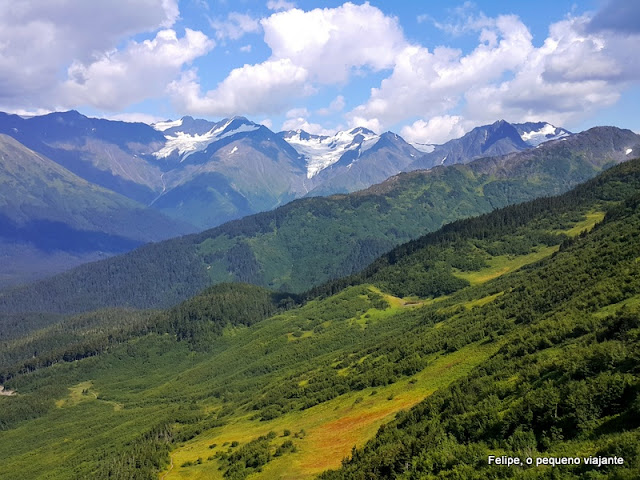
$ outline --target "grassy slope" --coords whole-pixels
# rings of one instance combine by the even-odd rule
[[[1,434],[2,449],[8,453],[1,476],[21,471],[30,478],[46,473],[52,478],[97,475],[121,452],[127,457],[128,444],[161,422],[173,425],[173,467],[167,476],[219,475],[224,462],[206,457],[228,448],[226,441],[247,442],[272,430],[281,436],[285,428],[294,433],[305,429],[304,438],[293,438],[297,451],[275,459],[262,468],[262,478],[307,476],[337,465],[354,444],[360,445],[399,410],[409,407],[434,391],[467,376],[520,330],[517,323],[495,314],[519,298],[517,285],[525,285],[540,272],[553,272],[555,264],[566,267],[594,237],[603,248],[602,232],[617,232],[615,220],[584,238],[577,237],[574,244],[565,239],[561,253],[541,260],[527,268],[480,283],[494,274],[492,263],[475,269],[477,283],[441,299],[398,299],[371,285],[354,286],[323,300],[317,300],[249,327],[231,327],[205,352],[197,352],[168,335],[151,334],[113,348],[109,353],[77,362],[56,365],[12,380],[7,387],[18,390],[19,396],[0,398],[8,410],[25,405],[35,418],[19,422]],[[583,214],[561,215],[558,223],[568,233],[590,228],[601,201],[597,195],[576,208]],[[632,182],[638,166],[629,164],[608,175],[616,195],[625,193],[619,182]],[[599,314],[617,302],[637,303],[638,293],[631,282],[622,298],[600,299],[595,314]],[[589,290],[572,290],[577,302],[588,301],[607,275],[603,269],[593,277]],[[514,265],[539,260],[539,253],[514,256]],[[532,223],[548,227],[549,211]],[[571,270],[563,269],[562,283],[571,285]],[[555,315],[562,317],[565,303],[555,304]],[[196,461],[202,457],[202,464],[182,467],[183,463]],[[37,400],[45,404],[40,410],[30,408]],[[618,284],[632,277],[613,277]],[[274,450],[282,438],[270,440]],[[615,261],[606,266],[617,269]],[[521,238],[517,230],[512,239]],[[381,285],[386,277],[378,276]]]
[[[324,479],[380,478],[577,478],[637,478],[640,473],[640,427],[638,412],[640,386],[638,344],[640,329],[640,264],[637,257],[640,246],[639,194],[624,207],[609,214],[602,225],[568,244],[552,258],[486,284],[502,291],[491,302],[473,309],[488,317],[502,318],[512,325],[503,337],[504,345],[467,377],[455,382],[392,422],[338,471],[323,475]],[[585,465],[574,467],[508,468],[487,466],[487,455],[529,457],[622,456],[625,462],[623,467],[592,467]]]

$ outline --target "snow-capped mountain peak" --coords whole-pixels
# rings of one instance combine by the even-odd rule
[[[301,155],[305,158],[307,166],[307,178],[311,178],[323,170],[339,161],[346,152],[357,152],[357,157],[374,146],[381,137],[367,128],[358,127],[348,131],[340,131],[332,136],[323,136],[311,134],[302,130],[280,132],[280,136],[286,141]]]

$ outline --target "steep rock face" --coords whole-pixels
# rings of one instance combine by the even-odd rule
[[[264,126],[245,123],[231,123],[227,129],[221,131],[215,140],[189,154],[183,153],[179,168],[167,172],[163,178],[166,184],[165,190],[151,205],[177,218],[183,218],[203,229],[233,219],[264,210],[269,210],[307,193],[304,161],[293,148]]]
[[[343,155],[341,159],[317,174],[319,184],[310,194],[315,195],[324,195],[336,193],[348,193],[367,188],[372,185],[383,181],[392,176],[404,171],[413,170],[412,164],[422,153],[406,142],[399,136],[391,132],[386,132],[376,138],[375,142]]]

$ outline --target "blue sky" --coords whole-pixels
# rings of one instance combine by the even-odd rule
[[[44,4],[35,0],[18,3],[0,0],[0,110],[27,114],[74,108],[88,115],[149,122],[188,115],[216,120],[240,114],[276,130],[301,128],[318,134],[362,125],[377,131],[394,130],[412,142],[441,143],[473,128],[502,118],[514,122],[545,120],[576,131],[607,123],[640,132],[636,111],[640,94],[640,69],[635,58],[640,42],[640,3],[617,0],[515,2],[511,1],[437,2],[360,2],[172,0],[116,0],[109,2],[66,0]]]

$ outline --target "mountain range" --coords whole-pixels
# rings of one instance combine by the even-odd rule
[[[493,209],[539,197],[562,193],[594,176],[605,168],[629,159],[640,144],[640,136],[630,131],[611,127],[596,127],[585,132],[542,143],[536,148],[496,157],[481,158],[466,164],[459,164],[400,174],[367,189],[349,194],[299,199],[277,209],[236,220],[203,232],[145,246],[121,256],[82,266],[60,275],[26,286],[0,292],[0,311],[77,312],[115,306],[143,308],[167,307],[192,296],[207,286],[221,282],[240,281],[285,291],[301,292],[325,281],[354,273],[394,246],[439,228],[444,224],[458,219],[489,212]]]
[[[129,250],[140,244],[216,226],[230,220],[275,208],[297,198],[354,192],[381,182],[398,173],[444,164],[465,163],[476,158],[526,150],[542,141],[570,135],[568,131],[545,124],[509,124],[503,121],[475,129],[463,137],[440,145],[415,147],[389,131],[380,135],[363,128],[339,132],[333,136],[316,136],[303,131],[275,133],[240,116],[215,122],[189,117],[149,125],[89,118],[73,110],[27,118],[0,113],[0,131],[3,151],[12,150],[13,161],[5,154],[0,165],[0,176],[14,179],[4,185],[0,194],[5,198],[2,237],[4,262],[0,270],[0,286],[21,283],[64,270],[79,264]],[[17,171],[9,162],[18,160],[26,167]],[[60,242],[61,232],[73,242]],[[59,185],[64,176],[66,188]]]
[[[465,163],[479,157],[499,155],[524,150],[546,140],[568,135],[568,131],[546,124],[510,124],[503,121],[474,129],[463,137],[431,148],[430,152],[421,151],[389,131],[380,135],[361,127],[330,136],[313,135],[301,130],[276,133],[243,117],[236,117],[215,122],[189,117],[149,125],[89,118],[75,111],[69,111],[28,118],[0,113],[0,131],[86,180],[142,203],[198,228],[209,228],[245,215],[272,209],[293,199],[305,196],[353,192],[381,182],[395,174],[442,164]]]

